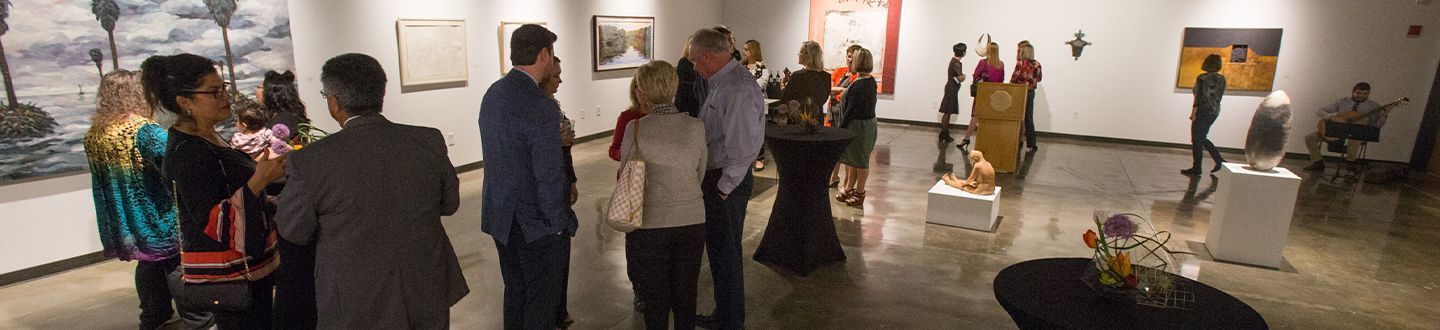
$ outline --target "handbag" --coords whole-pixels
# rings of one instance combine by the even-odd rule
[[[634,138],[630,148],[630,156],[624,163],[609,204],[609,209],[606,216],[606,224],[618,231],[629,233],[642,226],[644,200],[646,177],[646,163],[640,155],[637,147],[640,142],[639,133],[639,119],[631,123],[634,127]]]
[[[242,280],[213,283],[186,283],[183,278],[184,233],[183,229],[177,232],[178,239],[180,244],[181,264],[167,274],[167,286],[175,303],[185,309],[209,312],[237,312],[247,310],[251,303],[250,281],[248,275]],[[172,198],[176,201],[176,205],[181,205],[175,184],[172,180]],[[248,257],[243,255],[245,251],[240,251],[242,255],[241,259],[246,269],[247,275],[249,270]],[[178,215],[176,221],[176,228],[181,229]],[[223,177],[225,168],[223,162],[220,166]],[[227,182],[227,191],[231,191],[229,187]]]

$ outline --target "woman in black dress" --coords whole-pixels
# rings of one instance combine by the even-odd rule
[[[953,55],[947,67],[946,83],[944,87],[943,95],[939,111],[942,114],[940,122],[941,129],[939,137],[940,142],[950,142],[954,140],[949,131],[951,124],[951,116],[958,113],[958,94],[960,90],[961,83],[965,81],[966,77],[961,59],[965,56],[967,49],[967,45],[963,43],[958,43],[952,46],[952,51]]]
[[[176,115],[178,121],[169,129],[166,156],[163,162],[164,181],[172,187],[176,204],[181,246],[181,277],[187,286],[243,281],[249,288],[249,307],[243,311],[214,313],[220,329],[257,329],[272,327],[273,280],[268,275],[277,268],[280,261],[276,252],[277,235],[271,217],[275,209],[263,197],[267,185],[284,175],[284,157],[269,158],[269,152],[263,152],[258,162],[231,146],[217,134],[216,125],[231,116],[228,87],[220,78],[211,60],[191,53],[171,56],[152,56],[142,64],[142,78],[148,102]]]

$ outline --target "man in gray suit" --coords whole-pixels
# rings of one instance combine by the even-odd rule
[[[485,165],[482,193],[481,230],[494,238],[504,286],[504,328],[509,329],[556,329],[557,312],[562,306],[571,239],[578,229],[578,221],[569,201],[570,183],[566,176],[560,130],[561,112],[556,101],[548,96],[540,86],[554,64],[553,45],[558,36],[541,26],[526,23],[511,35],[511,59],[514,69],[490,86],[483,97],[478,122]]]
[[[366,55],[351,53],[331,58],[322,68],[321,81],[330,114],[344,129],[291,154],[287,164],[288,184],[279,199],[276,221],[280,235],[298,244],[316,244],[315,284],[319,329],[379,328],[442,329],[449,327],[449,308],[469,292],[452,246],[440,218],[454,213],[459,205],[458,179],[440,130],[392,123],[381,115],[387,77],[378,61]]]

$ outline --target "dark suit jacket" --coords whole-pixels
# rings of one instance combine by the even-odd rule
[[[448,316],[448,309],[469,292],[455,253],[440,218],[454,213],[459,207],[458,177],[448,157],[442,132],[432,128],[396,124],[377,114],[350,119],[342,130],[292,153],[286,164],[288,184],[279,199],[275,220],[281,235],[291,242],[316,245],[315,284],[319,328],[413,328],[415,323]]]
[[[491,85],[483,98],[478,121],[482,140],[484,171],[481,221],[482,231],[490,235],[499,243],[508,245],[512,227],[517,227],[525,242],[532,242],[545,236],[563,233],[573,236],[578,226],[578,221],[568,202],[569,182],[566,176],[560,138],[560,112],[557,103],[543,93],[534,80],[522,71],[514,70]]]

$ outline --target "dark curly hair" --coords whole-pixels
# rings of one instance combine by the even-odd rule
[[[301,100],[295,80],[295,76],[291,71],[279,72],[271,70],[266,73],[262,86],[264,91],[264,106],[271,116],[284,112],[293,114],[305,122],[309,122],[305,104]]]

